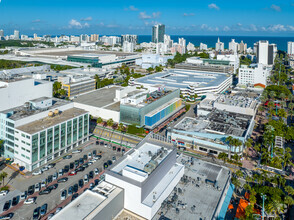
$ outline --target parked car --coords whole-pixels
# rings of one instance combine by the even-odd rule
[[[59,169],[58,173],[58,177],[64,176],[63,175],[63,169]]]
[[[67,175],[72,176],[73,176],[77,174],[77,171],[75,170],[73,171],[72,171]]]
[[[104,163],[103,167],[104,165],[104,169],[108,168],[108,164],[106,163]]]
[[[58,178],[57,183],[61,183],[69,181],[68,180],[68,178],[66,177],[64,177],[59,179]]]
[[[9,191],[5,190],[4,190],[0,192],[0,196],[4,196],[8,194]]]
[[[113,146],[113,151],[116,151],[116,146]]]
[[[87,174],[84,176],[84,182],[87,183],[89,182],[89,178]]]
[[[85,160],[89,159],[88,158],[86,154],[84,155],[83,156],[84,161]]]
[[[79,167],[75,170],[78,172],[86,170],[85,169],[85,167],[81,166],[82,167]]]
[[[119,146],[117,149],[117,152],[120,152],[121,150],[121,148]]]
[[[43,179],[41,183],[41,188],[42,188],[46,187],[47,181],[46,179]],[[36,190],[35,189],[35,191],[36,191]]]
[[[72,155],[67,155],[62,158],[64,159],[71,159],[72,157]]]
[[[9,213],[1,217],[0,218],[2,220],[3,219],[4,220],[8,220],[13,218],[14,214],[15,213]]]
[[[72,195],[73,193],[73,187],[71,185],[68,190],[68,195]]]
[[[32,185],[28,187],[28,195],[32,195],[35,191],[34,187],[35,189],[35,187],[36,186]]]
[[[58,184],[57,183],[52,185],[51,185],[47,188],[51,190],[56,189],[58,188]]]
[[[93,150],[92,154],[93,152],[93,156],[96,156],[97,152],[96,150]]]
[[[43,173],[44,172],[50,169],[49,168],[48,166],[45,166],[41,169]]]
[[[47,182],[50,183],[53,181],[53,176],[51,175],[49,175],[47,179]]]
[[[89,187],[90,190],[92,190],[95,186],[94,182],[93,184],[92,182]]]
[[[116,161],[116,157],[114,155],[112,158],[112,162],[115,162]]]
[[[43,195],[48,194],[52,191],[48,188],[45,189],[39,192],[39,195]]]
[[[89,151],[88,156],[89,159],[92,158],[92,153],[90,152]]]
[[[110,160],[108,160],[107,163],[109,166],[112,165],[112,161]]]
[[[36,183],[35,186],[35,192],[41,191],[40,190],[40,183]]]
[[[47,220],[52,219],[54,215],[54,213],[50,213],[47,218]]]
[[[123,147],[122,151],[123,155],[125,153],[125,149]]]
[[[40,207],[38,207],[34,209],[33,214],[33,220],[38,220],[40,215]]]
[[[74,193],[76,194],[73,194],[71,201],[72,201],[78,197],[78,193]]]
[[[35,201],[37,197],[32,197],[28,198],[28,199],[24,201],[24,204],[33,204]]]
[[[67,166],[64,166],[63,172],[65,173],[69,172],[70,167],[68,166],[70,165],[65,165]]]
[[[62,209],[62,207],[58,207],[55,212],[55,214],[59,213]]]
[[[42,174],[42,170],[35,170],[37,171],[33,171],[32,174],[33,176],[40,175]]]
[[[75,184],[73,187],[73,191],[75,194],[78,190],[78,184]]]
[[[54,168],[56,164],[57,163],[51,163],[47,165],[49,166],[48,167],[50,168]]]
[[[20,199],[23,200],[27,198],[27,191],[25,191],[21,194]]]
[[[40,210],[40,215],[43,216],[46,214],[47,210],[47,204],[45,204],[47,203],[43,204]]]
[[[82,188],[84,186],[84,182],[83,179],[80,179],[78,183],[80,188]]]
[[[87,168],[89,165],[89,163],[84,163],[82,166],[82,167]]]
[[[97,175],[100,173],[98,168],[95,168],[94,170],[94,174]]]
[[[56,171],[53,175],[53,181],[57,179],[58,177],[58,173]]]
[[[79,160],[75,160],[74,164],[75,166],[76,169],[79,165]]]
[[[99,180],[97,179],[96,180],[95,178],[94,183],[96,187],[99,183]]]
[[[9,201],[6,201],[3,207],[3,211],[6,211],[10,208],[11,204],[11,200],[7,200]]]
[[[82,150],[76,150],[72,151],[72,154],[76,154],[82,152]]]
[[[63,190],[61,193],[61,197],[60,198],[61,200],[65,200],[67,195],[67,190]]]
[[[79,165],[82,165],[84,163],[84,159],[82,158],[80,158],[79,161]]]
[[[13,197],[12,202],[12,206],[16,206],[19,202],[20,198],[20,196],[15,196],[17,197]]]
[[[93,179],[94,177],[94,172],[92,171],[90,171],[88,177],[89,175],[89,179]]]
[[[74,169],[75,165],[75,163],[73,161],[72,163],[70,163],[69,167],[71,168],[69,169]]]

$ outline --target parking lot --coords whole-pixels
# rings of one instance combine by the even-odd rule
[[[11,191],[5,196],[0,199],[0,210],[2,213],[2,215],[12,212],[14,213],[14,219],[32,219],[34,209],[41,206],[46,203],[48,206],[47,213],[51,210],[56,208],[60,203],[65,202],[61,200],[61,192],[78,183],[80,179],[84,179],[84,176],[98,167],[100,174],[104,169],[104,163],[108,161],[112,161],[114,156],[117,159],[122,156],[123,152],[121,146],[119,153],[116,148],[114,151],[113,147],[118,147],[119,146],[113,145],[106,147],[104,143],[99,143],[98,145],[94,143],[84,147],[80,153],[72,154],[72,158],[68,159],[59,159],[56,163],[55,167],[43,172],[41,175],[26,177],[19,175],[12,180],[9,184],[11,187]],[[23,199],[19,204],[15,206],[11,206],[9,210],[4,213],[2,209],[5,202],[20,194],[25,191],[27,191],[29,186],[34,185],[39,182],[45,179],[50,175],[52,175],[62,169],[67,165],[78,160],[89,153],[93,153],[93,150],[96,150],[98,156],[101,152],[102,157],[84,169],[83,171],[77,172],[77,174],[73,176],[68,176],[68,173],[74,169],[71,170],[63,175],[62,177],[68,177],[68,181],[63,183],[58,183],[57,189],[53,189],[49,194],[43,195],[39,195],[39,192],[36,192],[29,197],[37,197],[35,203],[31,204],[23,204]],[[78,193],[81,194],[84,190],[84,189],[89,187],[90,182],[94,182],[94,180],[90,179],[89,183],[84,185],[81,189],[80,186]],[[49,184],[50,185],[55,184],[56,180]],[[95,178],[99,178],[99,174],[93,177]],[[71,201],[68,198],[67,201]],[[45,188],[40,189],[44,190]],[[60,179],[61,177],[57,178]]]

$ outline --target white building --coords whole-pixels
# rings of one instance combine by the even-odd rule
[[[30,100],[38,98],[43,96],[48,97],[52,97],[52,87],[53,83],[52,82],[36,80],[31,78],[24,78],[22,79],[6,80],[2,80],[2,82],[0,78],[0,94],[1,100],[0,111],[13,108],[21,105]]]
[[[236,41],[235,43],[235,39],[232,39],[231,43],[230,41],[229,44],[229,50],[233,52],[235,54],[237,54],[238,50],[238,45],[239,45]]]
[[[290,42],[292,41],[288,42],[287,52],[289,56],[294,57],[294,42]]]
[[[245,43],[244,44],[243,39],[238,46],[238,49],[240,53],[248,52],[247,51],[247,43]]]
[[[263,40],[254,44],[254,49],[257,56],[257,63],[260,63],[264,65],[273,65],[277,52],[277,48],[276,44],[269,44],[269,42],[264,40]]]
[[[236,73],[236,72],[239,67],[239,65],[240,61],[238,56],[236,52],[233,56],[232,54],[230,55],[226,55],[218,54],[217,56],[217,60],[228,61],[229,61],[229,65],[232,66],[234,66],[234,73]]]
[[[218,40],[216,44],[215,49],[217,51],[224,51],[224,43],[219,41],[221,40],[218,38]]]
[[[173,39],[172,41],[170,35],[164,35],[164,44],[167,45],[168,48],[171,48],[173,45]]]
[[[268,68],[264,65],[259,63],[260,64],[251,64],[250,66],[242,65],[241,66],[239,69],[239,84],[242,85],[249,85],[253,86],[257,84],[262,84],[264,88],[267,84],[267,79],[269,76],[270,72]]]
[[[165,66],[168,60],[169,59],[173,59],[174,56],[165,56],[157,54],[143,54],[141,59],[136,59],[136,65],[138,65],[145,69],[148,69],[150,67],[154,68],[156,66],[161,66],[159,65]]]
[[[4,38],[4,32],[2,28],[0,31],[0,39],[3,38]]]
[[[182,50],[180,53],[183,54],[187,53],[186,52],[186,40],[183,38],[179,38],[178,40],[178,44],[181,46]]]
[[[14,30],[14,40],[19,40],[20,38],[20,34],[18,30]]]
[[[187,46],[187,50],[190,51],[195,51],[195,45],[190,42],[189,42]]]
[[[167,198],[184,174],[184,166],[176,162],[177,150],[170,142],[164,142],[164,140],[157,140],[151,137],[151,135],[138,144],[137,147],[131,150],[120,159],[118,163],[114,164],[110,169],[105,172],[105,181],[124,189],[124,208],[146,219],[152,219],[161,206],[162,202]]]
[[[200,44],[200,48],[198,49],[203,50],[207,50],[208,49],[207,44],[201,43]]]
[[[135,51],[134,50],[135,44],[132,42],[124,41],[123,46],[123,52],[131,53]]]

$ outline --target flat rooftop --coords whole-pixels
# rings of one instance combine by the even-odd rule
[[[190,84],[200,88],[211,87],[217,87],[231,76],[225,73],[205,72],[193,70],[175,69],[171,69],[164,72],[160,72],[149,75],[136,79],[135,78],[135,83],[140,83],[154,85],[163,85],[167,87],[176,88],[183,88],[181,89],[187,88]]]
[[[198,159],[185,156],[180,156],[177,162],[185,166],[185,174],[175,188],[177,188],[171,194],[163,203],[158,213],[162,213],[167,219],[197,219],[208,220],[213,219],[214,213],[218,206],[219,202],[224,195],[224,190],[230,180],[230,171],[228,168],[209,163]],[[153,220],[161,219],[159,214],[154,216]]]
[[[105,108],[110,109],[115,111],[119,111],[119,107],[117,106],[119,102],[114,101],[116,94],[116,90],[122,87],[115,86],[111,86],[113,87],[106,88],[106,87],[81,95],[76,98],[73,99],[74,102],[91,106],[101,108]],[[113,108],[110,107],[112,106]]]
[[[84,192],[77,198],[62,209],[58,214],[54,215],[53,219],[59,220],[60,219],[66,220],[83,219],[91,219],[95,216],[105,207],[105,203],[109,202],[117,196],[123,190],[106,182],[102,182],[92,190],[87,190]]]
[[[137,148],[136,148],[122,160],[113,167],[112,167],[111,171],[122,174],[124,170],[125,169],[126,169],[131,172],[137,171],[139,175],[143,175],[147,173],[144,169],[145,167],[151,160],[156,161],[157,165],[162,161],[163,161],[166,156],[173,150],[165,148],[164,148],[158,145],[153,144],[148,142],[145,142],[144,144]]]
[[[70,119],[84,114],[88,112],[84,110],[77,108],[72,108],[59,113],[59,114],[52,117],[47,116],[47,117],[41,119],[24,125],[15,128],[29,134],[33,134],[40,131],[53,126],[57,124],[59,124],[66,121]]]
[[[257,103],[254,99],[247,97],[236,95],[225,95],[221,94],[215,101],[217,103],[232,106],[237,106],[243,108],[249,108],[253,109],[256,107]]]
[[[5,110],[0,113],[7,114],[8,114],[8,118],[15,121],[31,116],[45,111],[58,109],[61,106],[66,105],[72,103],[70,102],[65,100],[54,98],[40,97],[42,98],[31,100],[29,100],[33,102],[48,99],[52,99],[52,106],[50,106],[44,109],[31,109],[24,105],[13,108],[6,110]]]
[[[193,133],[193,132],[208,133],[214,133],[226,135],[231,135],[239,137],[243,137],[244,136],[252,118],[252,116],[224,111],[216,109],[213,109],[207,116],[203,116],[195,118],[186,117],[181,121],[174,127],[175,129]]]

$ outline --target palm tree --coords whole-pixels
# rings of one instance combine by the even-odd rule
[[[288,108],[290,109],[291,121],[292,119],[294,106],[294,103],[290,102],[292,103],[289,103]]]
[[[275,106],[273,101],[269,101],[267,106],[270,108],[270,112],[272,112],[274,106]]]
[[[123,130],[124,126],[121,122],[118,126],[118,130],[121,131]]]
[[[274,97],[275,99],[276,93],[274,91],[270,91],[269,95],[273,101]]]
[[[111,127],[114,123],[113,119],[111,118],[107,120],[107,125]]]
[[[287,96],[283,93],[280,93],[279,97],[280,97],[283,102],[284,100],[286,97]]]
[[[287,118],[287,114],[285,110],[283,109],[279,109],[278,112],[278,116],[281,118]]]
[[[96,89],[100,88],[100,83],[101,81],[98,75],[96,74],[94,77],[94,78],[96,82]]]
[[[3,187],[4,185],[4,179],[9,175],[5,172],[1,172],[0,174],[0,178],[3,182]]]
[[[231,159],[231,148],[233,143],[233,139],[235,139],[231,136],[228,136],[225,140],[227,143],[228,141],[229,151],[229,159]]]
[[[263,94],[260,98],[260,100],[262,103],[263,104],[269,99],[265,96]]]
[[[290,206],[293,205],[294,205],[294,199],[290,196],[286,196],[284,199],[284,204],[288,205],[287,206],[287,208],[288,210]]]
[[[224,163],[225,163],[228,157],[228,155],[226,153],[222,152],[220,154],[219,152],[218,159],[220,159],[224,161]]]
[[[276,220],[276,217],[280,214],[284,212],[284,204],[279,202],[280,201],[274,200],[270,200],[267,206],[266,207],[267,212],[269,213],[273,213],[275,217]]]
[[[286,185],[288,186],[284,186],[286,187],[284,188],[287,194],[288,195],[292,195],[293,197],[294,193],[294,188],[289,185]]]

